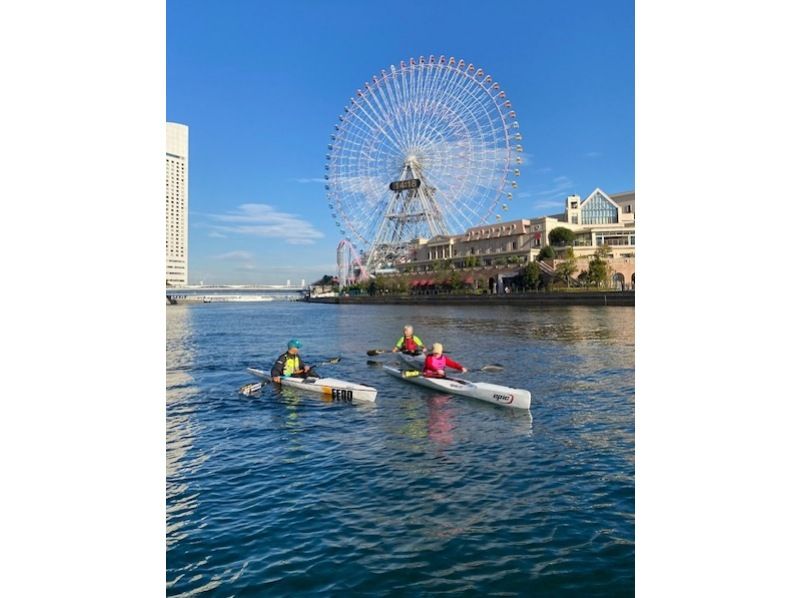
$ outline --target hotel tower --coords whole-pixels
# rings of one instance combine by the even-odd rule
[[[188,126],[182,124],[166,122],[166,199],[165,203],[166,221],[166,283],[175,286],[184,286],[188,284]]]

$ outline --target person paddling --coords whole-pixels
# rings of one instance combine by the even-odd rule
[[[301,342],[296,339],[291,339],[288,343],[287,351],[276,360],[271,371],[272,380],[275,382],[280,382],[281,377],[306,377],[311,368],[303,362],[299,354],[299,350],[302,346]]]
[[[414,355],[418,355],[426,351],[424,344],[420,338],[414,335],[413,325],[405,325],[403,329],[403,336],[399,338],[391,352],[396,352],[400,351],[407,354]]]
[[[423,370],[422,375],[426,377],[437,377],[441,378],[445,377],[446,366],[466,374],[467,369],[457,362],[451,359],[443,354],[443,345],[440,343],[434,343],[432,347],[432,351],[426,358]]]

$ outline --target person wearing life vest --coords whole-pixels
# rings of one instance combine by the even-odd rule
[[[464,366],[453,360],[443,354],[443,347],[441,343],[434,343],[432,347],[432,352],[426,356],[424,367],[422,374],[426,377],[445,377],[445,368],[449,367],[465,374],[468,370]]]
[[[413,330],[413,326],[409,325],[405,325],[403,329],[403,336],[399,338],[391,352],[396,352],[400,351],[407,354],[417,355],[426,351],[424,344],[420,338],[414,335]]]
[[[304,363],[299,354],[299,349],[303,346],[298,339],[291,339],[288,343],[287,351],[276,360],[271,371],[271,375],[274,382],[280,382],[281,377],[305,377],[311,368]]]

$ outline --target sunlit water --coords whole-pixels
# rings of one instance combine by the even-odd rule
[[[447,592],[480,595],[631,595],[634,577],[634,308],[602,307],[537,308],[511,307],[345,306],[276,302],[259,304],[210,304],[167,307],[167,595],[240,596],[314,594],[422,595]],[[530,412],[499,407],[464,398],[441,395],[391,377],[367,362],[366,349],[390,347],[408,321],[428,345],[440,340],[453,357],[471,369],[494,362],[506,366],[503,374],[470,372],[467,378],[525,388],[533,393]],[[245,397],[236,393],[241,384],[256,381],[244,371],[249,366],[268,368],[292,336],[303,340],[303,356],[310,362],[341,355],[340,364],[319,367],[320,373],[378,387],[376,404],[325,403],[319,395],[268,388],[259,396]]]

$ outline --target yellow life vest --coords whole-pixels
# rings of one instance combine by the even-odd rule
[[[295,372],[300,370],[300,358],[296,355],[294,356],[288,356],[284,364],[283,375],[286,376],[292,376]]]

